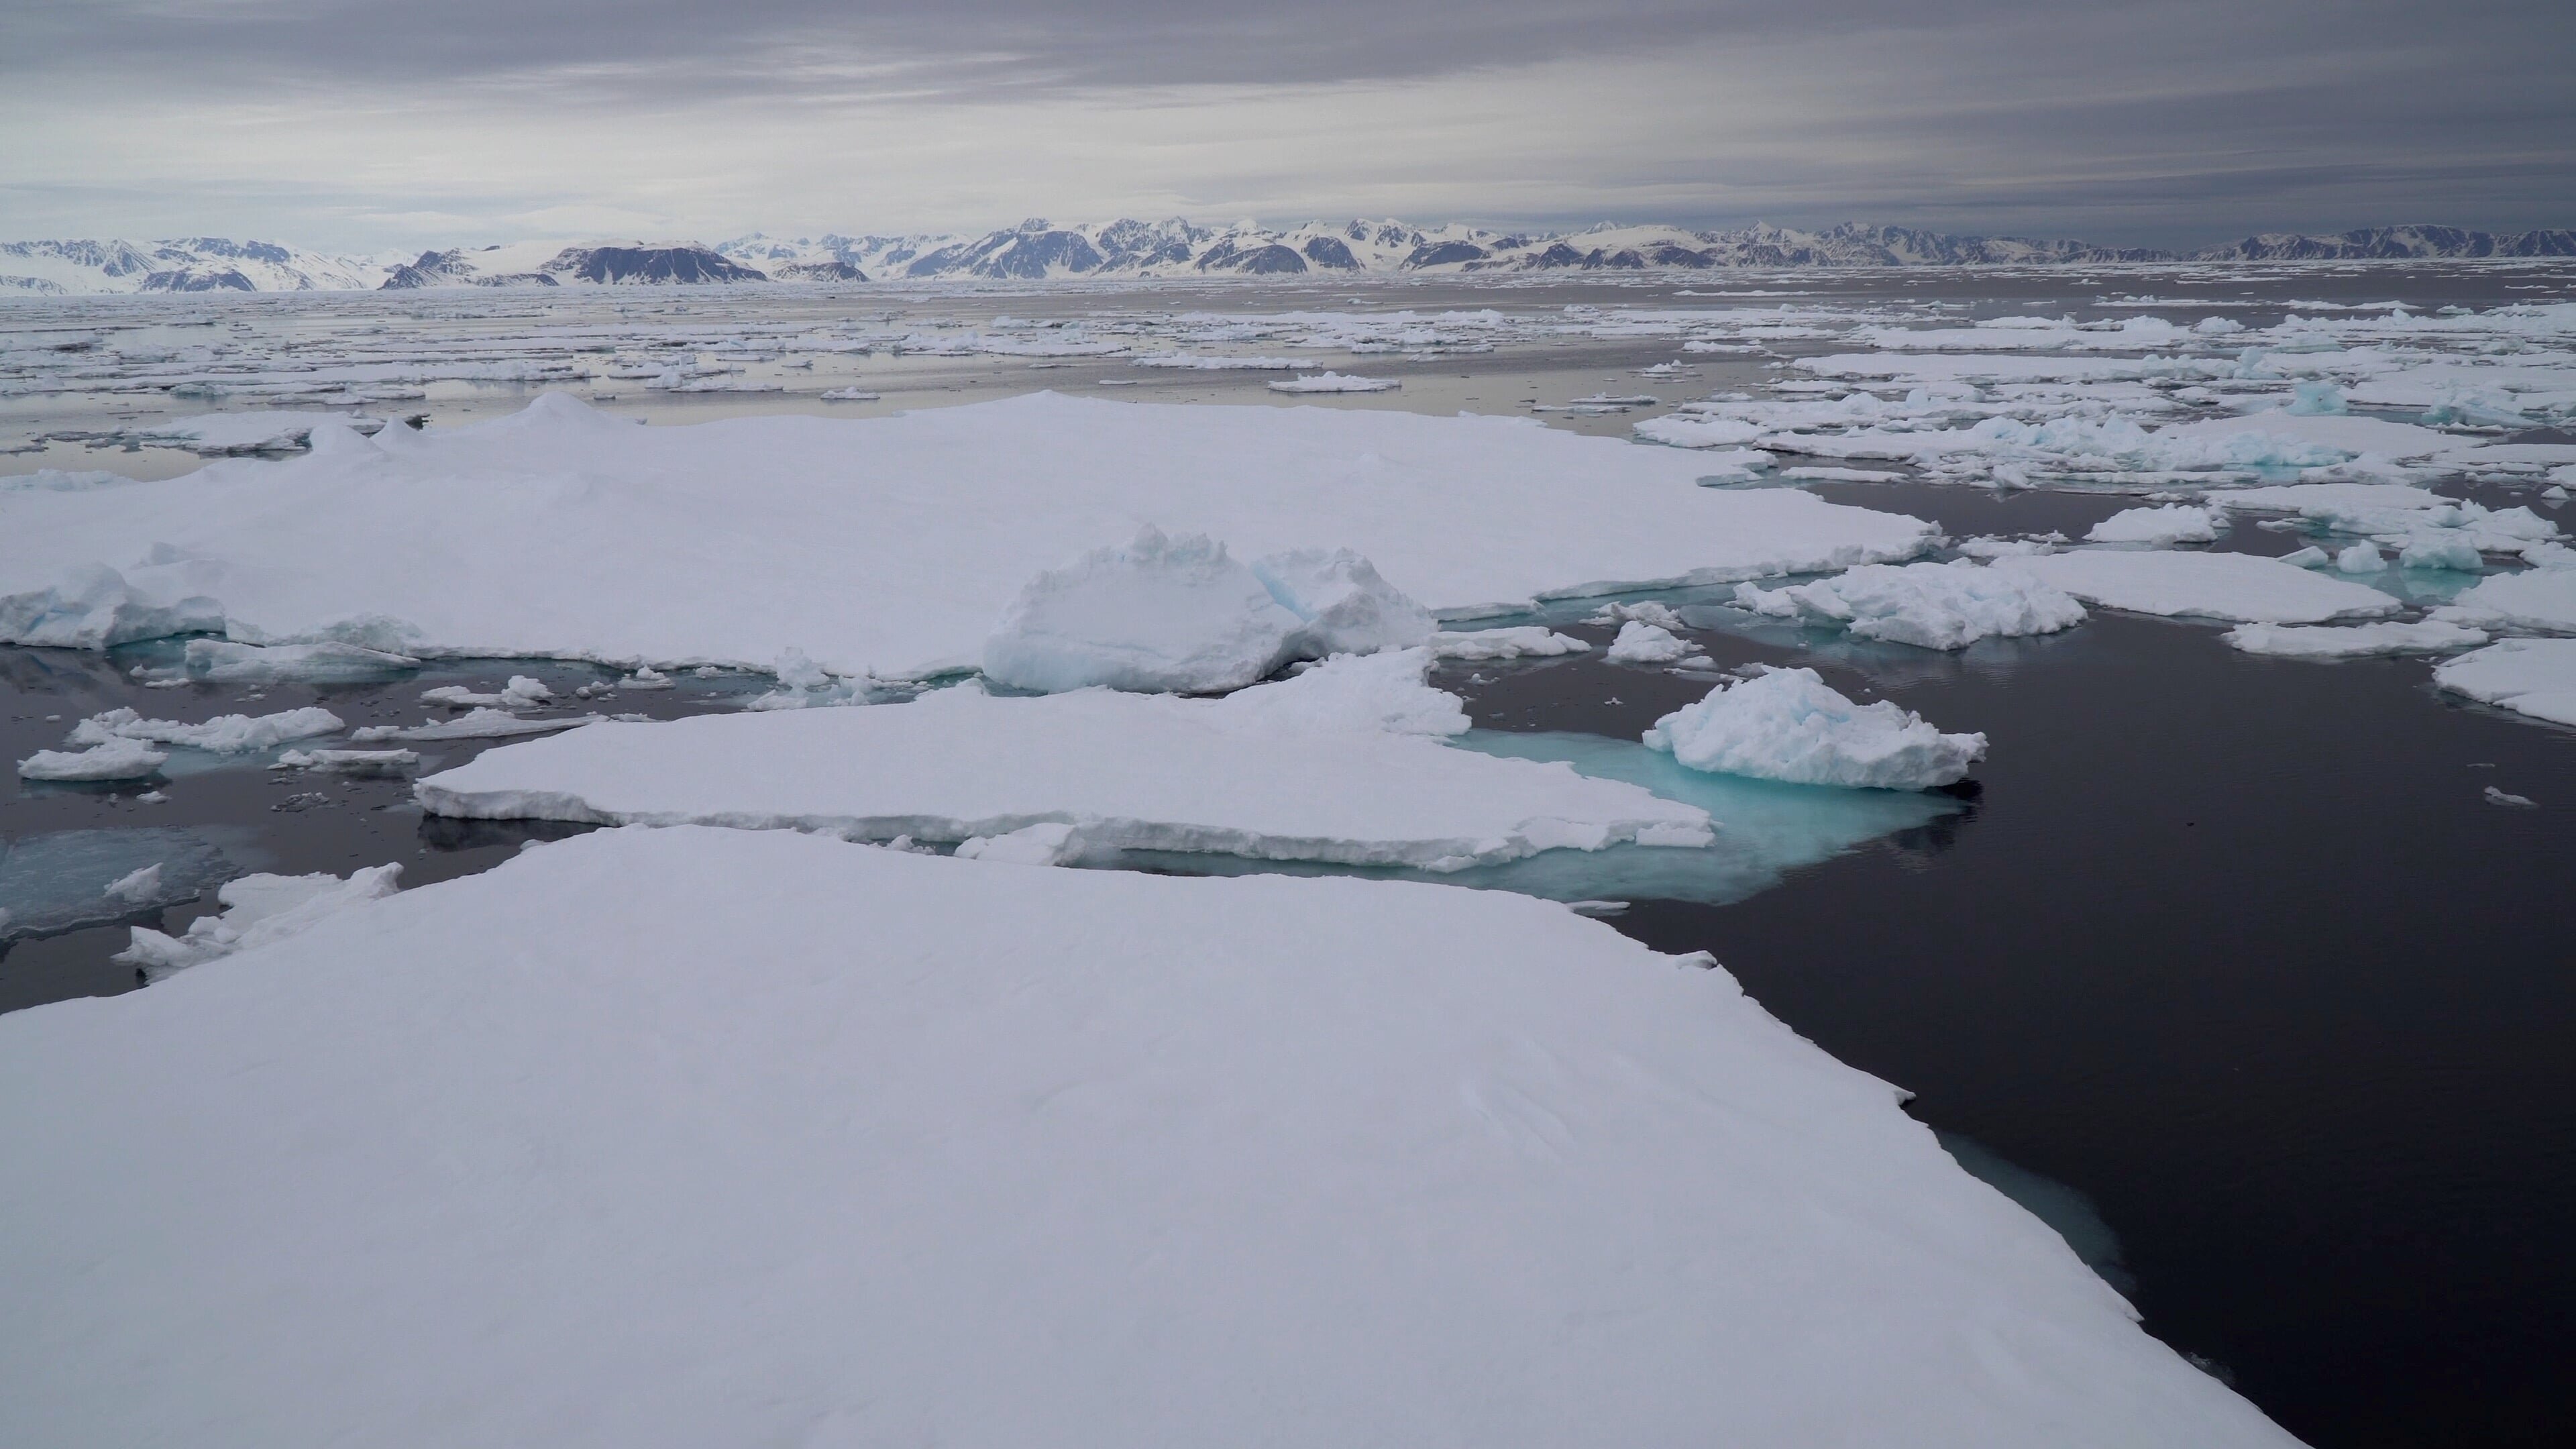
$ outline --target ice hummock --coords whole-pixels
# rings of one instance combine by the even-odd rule
[[[373,900],[145,992],[0,1016],[0,1268],[15,1310],[0,1327],[0,1404],[59,1443],[304,1444],[431,1422],[456,1442],[668,1445],[844,1438],[854,1442],[1469,1444],[1732,1442],[2290,1446],[2258,1411],[2154,1338],[2052,1230],[1960,1170],[1887,1084],[1841,1065],[1773,1020],[1705,957],[1666,957],[1551,903],[1401,884],[1008,869],[773,832],[606,831],[532,850],[488,873]]]
[[[1762,673],[1716,686],[1703,700],[1660,718],[1644,735],[1645,744],[1694,769],[1802,784],[1910,790],[1955,784],[1987,751],[1984,734],[1946,734],[1891,700],[1859,705],[1830,687],[1811,669],[1761,666]]]
[[[2017,637],[2058,631],[2084,621],[2085,609],[2065,592],[2037,578],[1961,560],[1946,564],[1868,565],[1808,583],[1767,590],[1751,583],[1736,585],[1735,603],[1762,615],[1843,626],[1852,636],[1943,650],[1960,649],[1986,637]]]
[[[1222,543],[1202,536],[1169,537],[1148,525],[1126,547],[1097,550],[1065,568],[1047,571],[1024,588],[983,646],[983,673],[1004,686],[1050,693],[1099,686],[1135,691],[1219,692],[1251,684],[1295,660],[1409,647],[1428,641],[1435,629],[1429,612],[1385,583],[1368,561],[1347,550],[1294,550],[1246,565],[1234,559]]]
[[[705,823],[823,831],[860,839],[947,842],[1000,837],[1046,822],[1070,826],[1073,838],[1049,846],[1067,853],[1160,850],[1452,871],[1562,848],[1707,845],[1712,828],[1705,813],[1618,781],[1583,778],[1568,768],[1452,750],[1438,742],[1468,725],[1455,697],[1424,685],[1426,651],[1339,658],[1297,677],[1212,701],[1094,689],[1035,697],[999,697],[972,686],[935,691],[912,703],[708,716],[658,723],[606,722],[551,739],[494,749],[414,787],[425,809],[446,816],[623,824]]]

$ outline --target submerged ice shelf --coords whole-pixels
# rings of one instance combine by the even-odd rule
[[[0,1016],[0,1194],[15,1204],[0,1263],[22,1310],[0,1322],[0,1424],[68,1442],[393,1443],[432,1420],[462,1439],[675,1445],[809,1433],[969,1442],[1219,1442],[1266,1434],[1307,1442],[1507,1445],[1703,1438],[2019,1446],[2292,1443],[2247,1403],[2153,1338],[2054,1232],[1960,1170],[1886,1084],[1840,1065],[1772,1020],[1704,958],[1665,958],[1556,906],[1482,893],[1363,881],[1173,879],[926,858],[795,834],[688,828],[606,831],[531,851],[488,874],[349,905],[303,931],[122,998]],[[245,1314],[241,1284],[270,1284],[274,1301]]]

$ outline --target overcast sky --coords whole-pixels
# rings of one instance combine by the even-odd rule
[[[2576,225],[2576,6],[2571,0],[1976,0],[1259,0],[0,0],[0,237],[231,234],[348,251],[608,234],[677,237],[988,228],[1030,216],[1294,220],[1355,215],[1559,226],[1601,220],[1814,224],[1851,219],[2144,244],[2195,244],[2255,231],[2430,220],[2491,228]]]

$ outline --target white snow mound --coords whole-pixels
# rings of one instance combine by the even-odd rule
[[[1644,742],[1694,769],[1795,783],[1866,788],[1923,789],[1955,783],[1987,753],[1984,734],[1944,734],[1917,715],[1887,700],[1861,706],[1826,685],[1813,669],[1775,667],[1737,682],[1720,685],[1701,701],[1665,716],[1644,734]]]
[[[1769,590],[1747,583],[1736,586],[1737,605],[1769,616],[1843,625],[1852,636],[1944,650],[1961,649],[1983,638],[2023,636],[2063,630],[2085,620],[2085,609],[2066,593],[2037,578],[1964,561],[1866,566],[1814,582]]]

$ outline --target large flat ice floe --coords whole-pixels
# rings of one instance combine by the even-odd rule
[[[2434,677],[2438,686],[2479,701],[2555,723],[2576,725],[2576,639],[2507,639],[2436,665]]]
[[[2278,624],[2304,624],[2385,615],[2401,608],[2398,598],[2367,586],[2333,578],[2275,559],[2239,553],[2081,549],[2056,554],[1999,558],[1991,567],[2038,580],[2088,603],[2138,613]]]
[[[179,479],[84,491],[0,493],[0,640],[101,645],[211,623],[246,643],[331,639],[394,652],[768,666],[792,646],[835,672],[896,676],[971,664],[1022,585],[1094,548],[1122,545],[1146,525],[1211,537],[1247,560],[1303,549],[1354,549],[1402,593],[1448,618],[1519,607],[1538,598],[1814,572],[1913,556],[1935,531],[1920,520],[1831,504],[1797,491],[1698,488],[1709,462],[1688,452],[1578,436],[1529,420],[1298,407],[1142,405],[1043,395],[868,420],[758,416],[680,427],[638,426],[553,393],[513,417],[451,430],[390,429],[370,440],[341,427],[317,427],[309,456],[219,463]]]
[[[2290,1446],[2259,1412],[2158,1341],[2050,1229],[1959,1169],[1885,1084],[1837,1063],[1766,1015],[1723,971],[1655,953],[1559,906],[1493,893],[1349,880],[1193,880],[933,859],[799,835],[690,828],[609,831],[532,850],[489,873],[365,902],[141,992],[0,1016],[0,1283],[0,1439],[25,1444],[538,1444],[636,1449],[742,1443],[1534,1445],[1633,1443]]]
[[[453,817],[666,825],[686,823],[828,831],[865,839],[957,842],[1048,825],[1071,827],[1051,852],[1157,850],[1447,870],[1518,860],[1551,848],[1599,849],[1618,844],[1702,847],[1712,838],[1707,814],[1624,782],[1583,777],[1566,765],[1498,758],[1441,744],[1468,724],[1454,697],[1420,684],[1427,653],[1408,652],[1337,660],[1300,677],[1209,701],[1094,690],[1032,698],[993,697],[972,686],[933,692],[912,703],[709,716],[659,723],[602,723],[553,738],[495,749],[414,787],[426,809]]]

